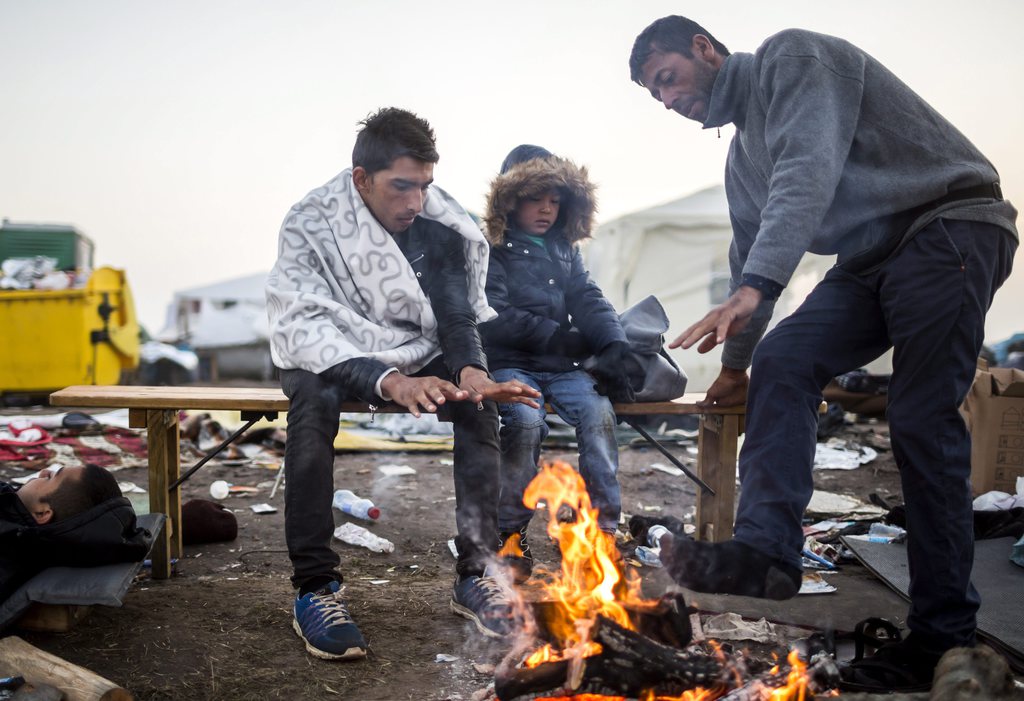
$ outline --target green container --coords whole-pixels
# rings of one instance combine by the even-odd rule
[[[19,224],[5,220],[0,227],[0,262],[12,258],[33,258],[37,256],[43,256],[57,259],[57,269],[68,271],[86,269],[93,270],[93,242],[74,227],[65,225]]]

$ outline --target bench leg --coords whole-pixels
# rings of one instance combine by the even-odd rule
[[[697,492],[696,535],[698,540],[718,542],[731,539],[734,522],[734,510],[738,439],[741,428],[741,417],[736,415],[702,415],[699,427],[697,469],[699,475],[716,493],[712,495],[701,490]]]
[[[148,434],[150,509],[154,513],[164,513],[168,518],[152,549],[152,575],[154,579],[166,579],[171,575],[171,559],[180,557],[182,552],[180,489],[169,491],[169,487],[178,477],[180,470],[180,445],[178,412],[173,410],[147,410],[146,419]]]

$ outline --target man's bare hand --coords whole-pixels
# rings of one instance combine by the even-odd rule
[[[762,294],[758,289],[742,285],[726,302],[714,308],[700,321],[688,328],[670,344],[669,348],[689,348],[699,341],[701,341],[697,349],[699,353],[706,353],[729,337],[737,334],[743,330],[749,322],[751,316],[761,302]]]
[[[477,403],[487,400],[503,403],[522,403],[533,408],[539,408],[539,403],[533,400],[540,396],[539,392],[528,385],[517,380],[511,380],[499,383],[494,381],[482,370],[476,367],[468,366],[461,371],[459,387],[467,393],[469,400]]]
[[[390,396],[392,401],[404,407],[415,417],[420,418],[420,409],[430,413],[435,413],[438,407],[448,401],[459,401],[467,399],[468,393],[460,389],[450,382],[434,376],[420,377],[410,377],[394,371],[381,381],[381,389],[386,396]]]
[[[724,407],[737,406],[745,403],[749,381],[746,371],[733,369],[723,366],[719,375],[708,390],[705,399],[696,404],[701,407],[719,406]]]

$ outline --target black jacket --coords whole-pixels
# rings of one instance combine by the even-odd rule
[[[565,159],[552,157],[529,160],[516,165],[494,179],[488,199],[485,220],[485,232],[491,245],[487,285],[488,303],[498,314],[497,318],[479,326],[491,370],[507,368],[551,372],[563,372],[579,368],[584,356],[598,353],[612,342],[626,340],[617,313],[591,278],[584,264],[577,242],[589,237],[596,204],[593,185],[588,180],[586,170]],[[544,246],[538,246],[522,232],[510,227],[509,219],[520,199],[555,188],[563,194],[558,218],[544,238]],[[575,327],[584,336],[588,350],[575,357],[552,351],[552,337]]]
[[[578,246],[570,244],[561,233],[548,232],[544,247],[538,246],[521,232],[513,230],[507,233],[504,243],[491,249],[487,286],[488,303],[498,312],[497,318],[480,326],[491,369],[513,368],[550,372],[562,372],[578,369],[583,358],[602,349],[612,342],[626,340],[617,313],[591,278],[584,264]],[[572,326],[582,333],[590,350],[576,357],[549,352],[551,340],[558,331],[568,331]]]
[[[4,600],[25,581],[47,567],[59,565],[81,567],[143,560],[148,549],[144,531],[137,527],[135,514],[129,501],[122,497],[111,499],[75,516],[50,524],[38,525],[18,497],[14,485],[0,482],[0,601]]]
[[[465,366],[475,366],[484,370],[488,368],[469,297],[463,237],[451,229],[435,221],[417,217],[410,228],[393,236],[413,269],[437,319],[440,344],[444,361],[454,382]],[[374,359],[366,358],[353,358],[330,368],[323,373],[342,386],[355,398],[373,404],[381,401],[375,390],[375,383],[388,366]]]

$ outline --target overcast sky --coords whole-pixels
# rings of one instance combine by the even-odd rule
[[[292,0],[286,2],[179,0],[173,2],[0,0],[0,216],[17,221],[74,223],[97,243],[97,262],[127,269],[143,323],[156,332],[173,291],[269,269],[275,258],[278,226],[292,203],[348,165],[357,121],[379,106],[394,105],[414,110],[434,124],[441,156],[435,180],[469,208],[480,211],[488,182],[511,146],[530,141],[587,165],[599,186],[600,222],[721,182],[730,128],[718,135],[663,109],[628,78],[627,58],[635,35],[660,15],[688,13],[734,51],[752,51],[771,33],[795,26],[845,37],[875,55],[970,137],[1000,170],[1005,193],[1020,206],[1024,199],[1024,143],[1021,139],[1024,5],[1020,0],[866,0],[842,2],[784,0],[716,3],[539,1],[500,2]],[[989,342],[1024,329],[1018,306],[1024,292],[1023,263],[989,316]],[[672,320],[680,329],[694,320]]]

